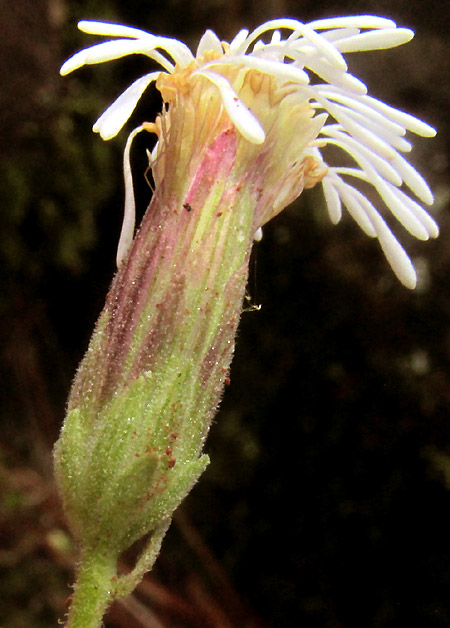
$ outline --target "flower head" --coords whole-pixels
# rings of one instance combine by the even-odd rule
[[[167,105],[155,123],[144,123],[133,132],[125,149],[124,164],[126,188],[125,218],[119,245],[118,262],[125,256],[134,233],[134,204],[129,167],[130,142],[136,133],[142,130],[155,132],[159,139],[149,158],[156,184],[181,191],[187,172],[201,148],[212,143],[216,135],[231,126],[241,137],[237,149],[244,173],[246,167],[256,168],[266,180],[254,232],[298,196],[303,189],[321,183],[332,223],[340,222],[343,205],[368,236],[378,238],[387,259],[400,281],[409,288],[415,287],[416,275],[410,259],[368,196],[357,187],[360,182],[371,185],[388,209],[412,235],[422,240],[438,236],[438,225],[419,203],[432,204],[433,196],[425,180],[400,153],[411,151],[411,144],[405,137],[407,130],[425,137],[435,136],[435,130],[427,124],[368,95],[366,85],[348,72],[343,53],[390,48],[407,42],[414,36],[411,30],[397,27],[391,20],[375,16],[349,16],[303,23],[293,19],[276,19],[265,23],[253,31],[241,30],[230,43],[222,42],[210,29],[202,36],[195,56],[182,42],[121,25],[82,20],[78,26],[83,32],[116,38],[78,52],[63,64],[61,73],[66,74],[84,65],[104,62],[131,54],[144,54],[163,67],[138,79],[119,96],[94,124],[93,130],[106,140],[115,136],[127,121],[144,91],[154,81]],[[347,155],[342,167],[327,163],[323,153],[327,146],[335,146]]]
[[[398,278],[410,288],[416,283],[412,263],[371,201],[352,181],[374,189],[391,211],[412,234],[424,240],[439,233],[435,222],[405,189],[428,205],[433,198],[423,179],[401,155],[412,147],[405,138],[407,130],[430,137],[435,132],[428,125],[367,95],[365,85],[349,73],[342,53],[392,47],[409,41],[413,33],[381,17],[361,16],[304,23],[286,18],[267,22],[252,32],[242,31],[229,43],[221,42],[211,30],[202,35],[195,57],[183,43],[120,25],[83,21],[78,26],[85,32],[114,38],[77,53],[60,68],[63,75],[85,64],[100,63],[139,52],[162,66],[135,81],[99,118],[93,127],[105,140],[114,137],[125,124],[146,88],[154,81],[165,103],[155,121],[141,123],[129,136],[124,150],[125,214],[118,250],[118,268],[89,346],[75,378],[67,406],[67,416],[55,450],[55,470],[68,521],[81,549],[81,564],[67,626],[98,625],[109,602],[130,592],[152,565],[174,511],[208,464],[202,448],[227,380],[247,282],[252,245],[262,226],[308,188],[322,184],[332,222],[339,222],[343,205],[369,236],[377,237]],[[156,188],[134,238],[134,198],[129,155],[133,138],[142,131],[155,133],[158,141],[148,158]],[[146,543],[130,574],[118,572],[118,557],[140,539]],[[336,167],[324,159],[328,145],[345,153],[344,167]]]

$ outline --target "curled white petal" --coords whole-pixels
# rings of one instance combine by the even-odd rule
[[[123,164],[125,191],[124,216],[119,240],[116,261],[118,268],[128,252],[133,240],[135,224],[135,201],[133,183],[130,161],[130,153],[132,142],[137,134],[144,130],[143,126],[141,125],[131,132],[127,140],[124,152],[123,160]]]
[[[93,131],[99,133],[103,140],[108,140],[114,137],[121,129],[131,115],[143,93],[150,83],[158,78],[161,72],[152,72],[138,79],[123,92],[108,108],[100,117],[93,126]]]
[[[158,37],[158,47],[159,47],[169,53],[178,65],[185,67],[191,63],[195,58],[189,48],[182,42],[178,40],[173,38],[163,37]]]
[[[217,86],[221,95],[223,104],[233,123],[245,139],[254,144],[262,144],[265,139],[265,133],[263,128],[260,123],[240,99],[227,80],[222,76],[206,70],[207,71],[199,71],[195,72],[196,75],[203,76]]]
[[[297,36],[301,36],[311,44],[320,54],[327,61],[333,66],[344,71],[348,68],[344,59],[336,47],[323,38],[308,25],[293,19],[280,18],[268,21],[253,31],[248,37],[245,43],[247,47],[261,36],[265,32],[272,30],[285,28],[293,31]]]

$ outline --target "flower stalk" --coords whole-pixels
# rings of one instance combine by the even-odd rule
[[[390,20],[373,16],[354,16],[305,24],[289,19],[273,20],[252,32],[241,31],[229,45],[209,30],[202,37],[195,57],[183,43],[124,26],[97,22],[80,22],[79,27],[87,33],[122,37],[78,52],[61,67],[63,75],[85,64],[96,63],[136,53],[145,54],[164,68],[137,79],[101,116],[93,127],[105,140],[115,136],[125,123],[145,89],[154,81],[165,104],[155,122],[144,122],[130,134],[124,153],[125,215],[117,255],[118,269],[87,351],[72,386],[65,423],[55,449],[55,473],[71,530],[80,546],[81,558],[67,628],[97,628],[110,602],[130,593],[155,560],[174,511],[209,463],[202,449],[228,376],[244,296],[253,241],[263,225],[308,188],[322,184],[331,219],[338,223],[344,206],[369,236],[377,238],[397,277],[410,288],[415,285],[415,272],[407,255],[369,199],[347,181],[355,179],[371,184],[389,209],[411,233],[422,239],[437,236],[438,227],[428,213],[399,187],[406,187],[425,203],[432,203],[432,194],[424,180],[400,154],[411,146],[404,138],[407,129],[426,136],[435,134],[431,127],[366,95],[365,85],[349,74],[342,53],[396,46],[413,37],[409,29],[398,29]],[[155,133],[158,141],[148,158],[156,189],[136,235],[134,231],[134,200],[129,157],[133,138],[140,132]],[[120,554],[145,537],[146,544],[130,574],[117,572]],[[331,167],[321,153],[329,145],[339,148],[354,160],[355,167]],[[260,37],[271,30],[271,41],[265,44]],[[326,82],[310,83],[310,72]],[[284,40],[279,29],[290,31]]]
[[[77,584],[71,599],[71,605],[66,626],[73,628],[85,628],[89,626],[101,626],[102,620],[107,608],[111,602],[113,594],[113,585],[116,572],[116,563],[114,559],[109,553],[105,555],[102,551],[86,548],[81,555],[77,575]]]

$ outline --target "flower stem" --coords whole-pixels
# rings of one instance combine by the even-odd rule
[[[102,624],[102,618],[114,595],[117,558],[101,548],[96,550],[91,549],[82,551],[77,573],[77,580],[72,598],[72,601],[65,628],[99,628]]]

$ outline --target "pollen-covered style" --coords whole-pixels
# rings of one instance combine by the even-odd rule
[[[121,25],[83,20],[78,25],[83,32],[116,38],[78,52],[62,66],[61,73],[66,74],[86,64],[95,64],[137,53],[147,55],[164,69],[151,72],[135,81],[98,119],[93,128],[105,141],[114,137],[127,121],[144,91],[154,80],[167,106],[155,123],[145,123],[133,132],[126,147],[124,161],[126,192],[125,216],[118,253],[118,263],[126,256],[134,234],[134,202],[129,169],[130,141],[141,129],[156,132],[159,140],[150,158],[157,185],[168,174],[166,142],[176,112],[185,105],[182,143],[190,147],[169,156],[174,177],[185,175],[184,152],[192,159],[196,144],[210,140],[220,124],[233,124],[249,148],[262,151],[270,145],[273,160],[279,160],[279,167],[273,169],[274,185],[287,187],[285,198],[263,212],[257,229],[305,189],[321,181],[331,221],[336,224],[341,218],[343,205],[368,236],[378,238],[386,257],[400,281],[409,288],[415,287],[416,274],[409,258],[372,202],[357,186],[362,181],[373,186],[384,204],[411,234],[422,240],[438,236],[438,226],[420,204],[432,205],[433,196],[425,180],[400,153],[411,151],[411,144],[405,137],[407,130],[426,137],[435,136],[435,130],[427,124],[368,95],[366,86],[348,72],[343,53],[391,48],[409,41],[414,36],[411,30],[397,27],[391,20],[375,16],[349,16],[303,23],[293,19],[276,19],[265,23],[250,33],[242,29],[230,43],[222,42],[210,29],[201,37],[195,57],[183,42]],[[323,151],[330,144],[346,153],[343,167],[325,162]],[[295,132],[298,138],[296,155],[291,147],[285,151]],[[292,183],[296,176],[302,179],[297,187]],[[189,124],[196,124],[197,128],[189,130]]]

